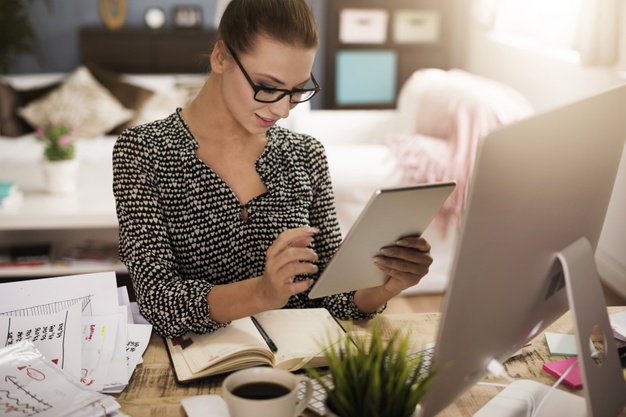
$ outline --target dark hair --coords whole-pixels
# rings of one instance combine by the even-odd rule
[[[258,36],[265,35],[280,42],[290,45],[299,46],[307,48],[316,48],[319,43],[319,38],[316,24],[311,9],[304,0],[232,0],[225,9],[218,28],[218,39],[223,41],[238,53],[245,53],[252,48]]]

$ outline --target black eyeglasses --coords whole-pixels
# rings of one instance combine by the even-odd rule
[[[234,51],[230,46],[226,45],[230,53],[239,67],[254,91],[254,99],[259,102],[266,103],[274,103],[289,95],[290,99],[290,103],[295,104],[306,102],[321,90],[312,73],[311,74],[311,80],[315,87],[308,89],[300,89],[296,88],[291,90],[267,87],[255,84],[242,65]]]

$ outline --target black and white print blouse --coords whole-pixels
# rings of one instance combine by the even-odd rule
[[[142,314],[161,335],[171,337],[179,336],[187,332],[208,333],[225,326],[210,319],[207,295],[213,286],[240,281],[264,274],[266,252],[279,234],[288,229],[311,225],[320,229],[310,247],[318,254],[318,270],[322,271],[340,244],[341,236],[336,216],[327,160],[323,146],[313,138],[274,125],[267,133],[267,145],[256,163],[256,168],[268,191],[242,206],[228,185],[195,155],[198,145],[178,111],[164,119],[126,130],[117,140],[113,152],[113,186],[120,232],[120,258],[128,269]],[[366,319],[374,315],[361,313],[353,302],[354,292],[311,300],[305,292],[291,297],[285,308],[325,307],[338,319]],[[248,214],[247,221],[242,218],[243,208]],[[317,274],[308,278],[318,279]]]

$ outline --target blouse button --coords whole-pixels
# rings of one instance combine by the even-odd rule
[[[245,207],[243,207],[241,212],[240,214],[240,218],[245,221],[247,221],[249,217],[249,214]]]

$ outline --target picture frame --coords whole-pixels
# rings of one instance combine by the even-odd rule
[[[199,28],[203,26],[203,21],[202,10],[200,6],[196,5],[184,5],[180,6],[175,6],[172,13],[173,17],[172,21],[175,28],[187,29],[192,28]]]

